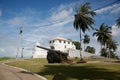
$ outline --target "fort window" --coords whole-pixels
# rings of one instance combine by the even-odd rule
[[[61,40],[59,40],[59,43],[61,43]]]
[[[70,42],[67,43],[70,44]]]
[[[66,44],[65,47],[66,49]]]
[[[53,42],[54,44],[54,39]]]

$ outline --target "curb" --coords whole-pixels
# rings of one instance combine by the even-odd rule
[[[28,72],[34,75],[35,76],[36,76],[41,79],[44,80],[48,80],[48,79],[42,76],[35,73],[22,68],[17,67],[5,64],[5,62],[2,63],[2,64],[7,66],[15,68],[23,71]],[[7,62],[6,61],[6,63],[7,63]],[[9,62],[8,61],[8,63],[9,63]]]

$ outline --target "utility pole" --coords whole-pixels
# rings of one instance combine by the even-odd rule
[[[20,46],[21,39],[22,31],[22,27],[19,27],[18,33],[19,31],[18,36],[17,50],[16,59],[18,58]]]
[[[23,52],[24,48],[22,48],[21,54],[21,58],[23,58]]]

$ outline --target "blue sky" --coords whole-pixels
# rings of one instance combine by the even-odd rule
[[[120,44],[120,29],[117,28],[115,24],[115,20],[119,17],[120,17],[120,0],[0,0],[0,56],[6,56],[15,57],[16,55],[17,50],[18,30],[21,25],[23,30],[22,36],[21,47],[21,48],[24,47],[24,53],[25,57],[31,57],[32,55],[32,50],[35,42],[38,41],[39,41],[42,46],[48,46],[48,42],[50,38],[51,39],[55,37],[61,37],[68,38],[74,40],[79,41],[79,32],[76,31],[73,27],[73,20],[75,12],[75,8],[74,7],[75,3],[82,4],[88,2],[90,2],[91,5],[93,10],[100,8],[102,8],[101,9],[94,11],[98,14],[94,17],[95,21],[95,25],[94,26],[98,28],[103,22],[107,25],[111,26],[113,28],[112,31],[113,38]],[[91,41],[89,45],[95,47],[96,49],[96,54],[99,54],[100,43],[97,43],[96,38],[92,36],[93,32],[94,31],[87,31],[86,33],[90,35]],[[119,1],[117,3],[104,7],[103,6],[107,5],[116,1],[117,1]],[[117,54],[120,55],[120,46],[118,46]],[[49,25],[49,26],[42,26],[44,25]],[[48,24],[52,24],[54,25],[50,25]]]

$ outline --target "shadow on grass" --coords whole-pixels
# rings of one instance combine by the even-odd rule
[[[92,66],[72,66],[58,65],[45,65],[45,69],[38,73],[39,74],[43,76],[48,75],[53,75],[53,79],[48,79],[51,80],[120,80],[120,73],[118,72],[111,72],[105,69],[101,68],[96,68]]]

